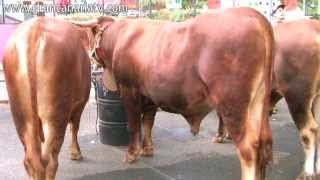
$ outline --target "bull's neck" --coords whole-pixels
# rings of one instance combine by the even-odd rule
[[[102,36],[102,43],[106,54],[106,58],[110,61],[112,61],[114,49],[116,45],[117,40],[120,35],[122,30],[124,27],[125,22],[123,21],[118,21],[113,23],[105,30],[105,31]]]

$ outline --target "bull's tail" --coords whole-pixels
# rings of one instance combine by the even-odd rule
[[[264,98],[266,99],[264,104],[261,124],[259,138],[259,143],[257,155],[257,166],[258,170],[260,173],[259,175],[261,180],[265,179],[266,172],[268,167],[272,162],[273,157],[272,150],[272,137],[270,128],[268,120],[268,112],[269,106],[268,97],[266,97],[270,95],[268,95]]]
[[[262,117],[259,138],[259,143],[257,157],[257,167],[260,173],[260,179],[265,179],[266,171],[269,165],[271,165],[273,157],[272,150],[272,137],[271,130],[269,124],[269,111],[270,103],[271,87],[270,89],[271,84],[273,68],[274,52],[274,39],[271,25],[268,23],[264,23],[265,25],[264,29],[267,31],[264,34],[266,46],[266,53],[264,61],[265,62],[263,84],[264,84],[264,97],[263,104]]]
[[[30,99],[32,111],[32,114],[35,127],[38,127],[37,133],[39,138],[41,142],[44,142],[44,135],[42,127],[42,123],[38,113],[37,94],[37,88],[36,90],[37,84],[37,72],[36,70],[37,50],[40,42],[39,39],[40,36],[38,31],[31,31],[28,38],[27,39],[28,42],[37,46],[33,47],[29,46],[27,50],[28,54],[27,55],[28,59],[27,65],[28,63],[28,70],[27,68],[28,73],[28,77],[30,90]],[[34,26],[30,28],[38,28]]]

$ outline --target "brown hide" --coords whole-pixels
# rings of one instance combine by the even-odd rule
[[[304,145],[305,157],[304,167],[301,174],[302,178],[309,177],[313,178],[320,173],[319,150],[318,124],[319,120],[320,100],[319,95],[320,91],[320,22],[316,20],[311,20],[306,19],[289,22],[279,23],[274,27],[274,31],[276,43],[276,52],[274,65],[273,78],[271,89],[272,91],[270,112],[278,101],[283,97],[285,98],[292,117],[299,131],[302,143]],[[222,123],[224,123],[220,120],[219,132],[214,140],[220,142],[223,140],[224,134]]]
[[[209,113],[212,109],[216,109],[223,118],[237,148],[242,170],[242,180],[264,179],[266,166],[272,157],[272,144],[271,135],[267,119],[270,86],[274,43],[271,26],[263,16],[250,8],[238,8],[201,15],[182,23],[173,23],[164,21],[144,20],[125,20],[115,21],[101,17],[98,21],[101,26],[106,27],[99,44],[104,50],[104,65],[113,72],[108,75],[113,75],[120,89],[128,120],[128,127],[131,131],[130,136],[130,141],[126,158],[128,162],[134,161],[140,153],[140,120],[144,121],[144,126],[147,131],[147,136],[151,136],[151,130],[156,107],[160,107],[166,111],[181,114],[185,117],[191,126],[191,130],[194,134],[198,133],[201,119]],[[152,154],[152,147],[151,138],[143,142],[144,150],[143,154],[147,155]],[[151,107],[148,112],[143,108],[143,101],[150,101]]]
[[[90,62],[87,51],[90,46],[88,36],[86,31],[66,22],[47,18],[35,18],[20,25],[10,39],[5,50],[4,59],[3,63],[11,110],[14,122],[20,139],[23,144],[25,151],[25,156],[24,163],[27,173],[31,179],[41,180],[44,179],[54,179],[58,164],[58,156],[64,137],[67,124],[70,123],[72,141],[69,151],[71,159],[80,159],[81,155],[77,139],[80,117],[89,96],[90,84]]]

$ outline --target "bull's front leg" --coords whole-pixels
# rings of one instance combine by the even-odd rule
[[[158,107],[154,106],[149,109],[147,110],[149,111],[144,112],[142,120],[143,124],[144,133],[143,146],[143,150],[142,155],[145,156],[153,156],[154,150],[152,140],[152,130],[155,118],[156,112],[157,112],[157,108]]]
[[[142,113],[141,112],[141,101],[140,97],[141,97],[137,92],[136,90],[129,88],[125,87],[121,87],[121,96],[123,103],[128,123],[127,126],[129,133],[129,141],[127,153],[124,159],[124,163],[125,162],[131,163],[135,161],[141,153],[141,117]]]

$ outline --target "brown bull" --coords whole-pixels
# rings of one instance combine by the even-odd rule
[[[105,69],[105,75],[109,74],[109,81],[116,80],[117,86],[120,91],[127,116],[130,133],[130,140],[126,160],[130,162],[134,161],[140,153],[141,148],[140,139],[140,120],[144,120],[144,126],[149,137],[151,137],[151,129],[156,107],[160,107],[167,111],[183,115],[191,126],[192,133],[198,133],[201,120],[212,110],[216,109],[224,119],[228,129],[233,137],[241,164],[242,180],[264,179],[266,166],[272,160],[272,143],[271,134],[268,122],[269,94],[274,43],[272,29],[267,20],[260,14],[250,8],[240,8],[202,15],[182,23],[174,23],[162,21],[146,20],[126,20],[114,21],[110,18],[98,18],[98,26],[96,55]],[[152,152],[151,138],[146,138],[143,143],[144,155]],[[94,26],[95,23],[89,23],[88,26]]]
[[[304,168],[300,177],[306,176],[309,177],[313,177],[320,174],[320,154],[319,135],[318,126],[319,128],[320,104],[320,22],[315,20],[300,20],[296,21],[277,24],[274,29],[276,44],[276,51],[274,67],[274,77],[272,82],[271,105],[270,111],[283,96],[287,103],[291,115],[299,131],[301,141],[304,147],[305,157]],[[220,120],[219,131],[216,138],[216,142],[222,142],[225,135],[223,128],[223,121]]]
[[[20,139],[23,144],[25,152],[24,164],[27,172],[31,179],[40,180],[46,179],[50,180],[55,178],[56,171],[58,166],[58,155],[63,142],[67,124],[70,123],[72,139],[69,149],[70,158],[75,160],[81,158],[81,153],[77,139],[80,117],[89,96],[90,84],[90,61],[87,54],[88,40],[87,33],[78,27],[65,22],[51,19],[41,18],[36,18],[20,25],[10,39],[5,50],[3,65],[4,65],[5,76],[13,119]]]

